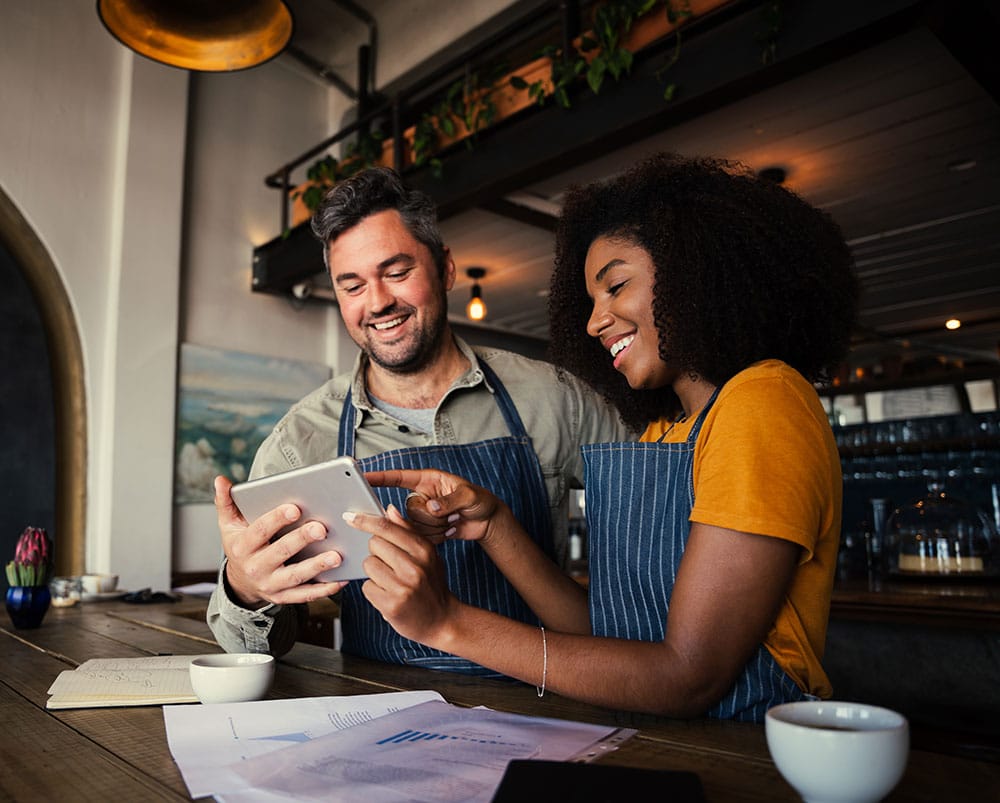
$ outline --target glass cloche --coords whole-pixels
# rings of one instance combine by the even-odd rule
[[[1000,572],[997,550],[997,534],[992,522],[983,510],[975,505],[949,495],[940,482],[930,482],[926,495],[895,510],[887,522],[884,554],[891,574],[910,577],[946,577],[958,579],[973,579],[997,576]]]

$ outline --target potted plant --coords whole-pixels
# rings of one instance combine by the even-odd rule
[[[28,526],[21,534],[16,545],[14,559],[6,564],[6,574],[9,585],[6,595],[6,608],[15,627],[24,629],[38,627],[49,607],[51,599],[48,583],[52,570],[52,542],[43,528]]]

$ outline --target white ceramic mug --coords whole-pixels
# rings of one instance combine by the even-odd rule
[[[765,729],[768,748],[780,773],[807,803],[873,803],[882,799],[896,786],[905,771],[909,750],[909,731],[907,719],[893,710],[860,703],[831,701],[803,701],[772,707],[766,714]]]

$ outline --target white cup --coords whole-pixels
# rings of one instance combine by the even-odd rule
[[[889,709],[859,703],[830,701],[803,701],[776,706],[768,710],[765,719],[766,740],[773,760],[780,773],[807,803],[873,803],[884,798],[901,779],[907,763],[909,748],[909,727],[905,717]]]
[[[244,653],[205,654],[192,660],[189,670],[192,687],[196,695],[202,703],[227,703],[262,699],[269,689],[273,679],[275,665],[273,657],[268,654]]]
[[[117,588],[119,578],[117,574],[92,573],[83,575],[81,579],[82,590],[86,593],[91,594],[107,593],[115,591]]]

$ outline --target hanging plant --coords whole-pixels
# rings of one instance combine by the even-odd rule
[[[315,211],[328,191],[340,181],[378,163],[382,155],[384,136],[380,131],[363,131],[358,133],[355,139],[347,146],[344,158],[340,160],[329,154],[313,163],[307,170],[305,184],[291,194],[293,200],[300,199],[310,212]]]
[[[662,80],[662,76],[678,62],[681,52],[682,34],[681,25],[693,16],[689,0],[682,0],[676,4],[670,0],[666,0],[666,13],[668,22],[674,27],[674,45],[664,65],[656,71],[657,80]],[[663,94],[664,101],[671,102],[675,97],[677,88],[676,83],[670,81],[665,87]]]
[[[633,53],[621,45],[621,41],[630,30],[634,21],[650,12],[658,0],[622,0],[618,2],[610,2],[597,8],[593,17],[592,36],[583,36],[579,50],[584,54],[592,53],[586,73],[588,85],[595,94],[599,93],[605,78],[609,74],[616,82],[629,73],[633,62]]]
[[[497,111],[494,94],[498,87],[498,78],[510,69],[506,64],[496,64],[484,74],[467,68],[465,76],[450,85],[443,99],[422,115],[415,126],[412,147],[413,164],[418,167],[429,165],[437,177],[441,177],[442,161],[433,156],[449,141],[462,137],[466,148],[472,149],[476,143],[478,133],[495,122]]]
[[[468,66],[464,76],[453,82],[435,103],[425,110],[405,136],[409,139],[411,165],[429,168],[437,179],[444,173],[440,153],[451,144],[461,139],[469,150],[475,147],[479,133],[493,125],[498,116],[496,98],[508,87],[527,94],[528,103],[544,106],[551,101],[563,108],[571,108],[574,89],[585,84],[593,94],[599,94],[610,81],[619,82],[631,73],[635,55],[625,44],[637,22],[654,12],[661,2],[673,43],[662,65],[654,73],[659,81],[680,60],[683,25],[693,17],[690,0],[610,0],[594,8],[589,29],[567,53],[557,45],[546,45],[536,54],[548,76],[537,79],[538,71],[510,75],[506,64],[497,64],[486,70],[475,70]],[[382,134],[360,134],[341,161],[329,155],[313,164],[306,173],[310,184],[292,195],[313,212],[330,187],[344,178],[382,160]],[[781,24],[781,0],[769,0],[761,6],[762,29],[757,37],[762,49],[761,60],[767,64],[774,60]],[[661,96],[669,103],[676,96],[677,84],[668,81]],[[639,35],[638,39],[648,44],[652,40]],[[509,104],[510,93],[502,97]]]
[[[630,73],[634,58],[633,52],[621,44],[636,21],[651,12],[661,0],[613,0],[595,8],[591,29],[569,53],[552,45],[544,47],[538,56],[549,59],[551,66],[549,79],[528,82],[519,76],[511,76],[510,85],[520,91],[526,91],[538,105],[543,106],[551,99],[565,109],[571,106],[570,91],[581,75],[585,75],[587,85],[594,94],[599,94],[608,76],[617,82]],[[666,4],[668,19],[674,23],[677,12],[673,11],[673,4],[667,0]],[[686,16],[690,16],[690,8],[686,2]]]

